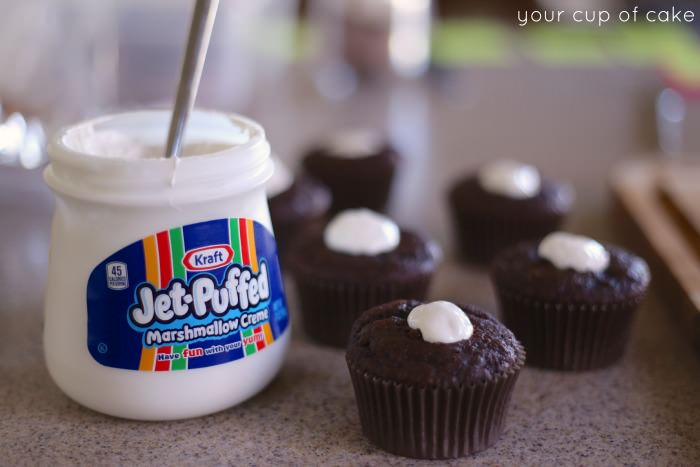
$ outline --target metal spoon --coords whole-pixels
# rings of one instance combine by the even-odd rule
[[[165,157],[179,157],[182,151],[182,140],[187,122],[195,101],[210,40],[216,14],[218,8],[219,0],[195,0],[195,5],[184,59],[173,113],[169,130]]]

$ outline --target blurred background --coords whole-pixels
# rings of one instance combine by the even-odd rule
[[[511,158],[538,165],[546,176],[570,181],[577,190],[579,204],[568,228],[597,232],[590,220],[606,205],[608,173],[619,159],[673,157],[700,152],[700,47],[698,23],[622,23],[613,20],[602,26],[566,22],[518,26],[518,11],[555,8],[617,11],[639,6],[641,13],[675,8],[697,12],[697,1],[547,0],[255,0],[221,0],[197,106],[246,114],[262,123],[278,156],[294,169],[305,149],[328,133],[350,127],[376,128],[393,142],[405,159],[389,212],[406,226],[431,231],[431,226],[448,224],[443,193],[450,182],[489,158]],[[45,135],[76,120],[123,109],[170,106],[174,96],[192,3],[188,0],[0,0],[0,202],[9,210],[15,198],[33,196],[50,207],[50,197],[40,180]],[[429,234],[448,244],[446,228],[437,228]]]
[[[700,148],[689,131],[668,128],[668,112],[683,110],[683,127],[692,122],[695,95],[700,83],[700,45],[692,23],[670,24],[639,22],[623,24],[613,20],[601,27],[569,23],[530,22],[524,27],[518,27],[518,12],[557,8],[617,11],[640,6],[640,16],[646,11],[672,8],[692,11],[697,1],[545,0],[291,0],[222,0],[198,102],[200,106],[246,113],[261,121],[281,153],[296,152],[305,140],[336,126],[363,125],[386,130],[398,145],[416,145],[418,139],[442,140],[456,134],[470,141],[464,152],[480,158],[481,137],[489,140],[489,152],[512,157],[510,143],[517,139],[522,150],[535,154],[550,153],[552,131],[540,132],[538,121],[595,136],[585,124],[602,123],[600,119],[586,120],[578,114],[619,112],[618,132],[636,131],[632,147],[618,148],[625,152],[659,149],[672,154]],[[28,120],[37,117],[48,131],[83,118],[125,108],[170,105],[174,95],[192,2],[188,0],[108,0],[96,2],[85,0],[0,0],[0,98],[6,119],[18,111]],[[38,166],[42,161],[34,152],[16,160],[8,156],[13,142],[6,135],[0,141],[5,163]],[[619,99],[618,105],[597,108],[596,98],[572,102],[584,95]],[[658,96],[666,87],[675,91]],[[556,122],[545,120],[554,114]]]

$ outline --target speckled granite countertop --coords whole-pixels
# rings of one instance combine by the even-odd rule
[[[40,315],[33,310],[18,316],[1,315],[3,334],[0,365],[0,465],[145,465],[159,463],[170,465],[274,465],[417,465],[422,463],[386,454],[370,445],[361,435],[353,394],[342,352],[319,347],[306,342],[298,331],[282,373],[265,391],[241,406],[210,416],[180,422],[154,423],[124,421],[94,413],[67,399],[50,380],[40,352]],[[651,296],[636,325],[630,352],[620,366],[607,370],[576,374],[564,374],[527,368],[523,371],[514,393],[506,429],[497,445],[468,459],[451,462],[476,465],[700,465],[700,363],[671,321],[664,319],[662,306]],[[482,274],[447,265],[441,271],[444,287],[458,277],[489,293],[488,283]],[[445,288],[436,287],[438,296],[448,295]]]
[[[292,347],[281,373],[266,390],[241,406],[211,416],[178,422],[160,423],[131,422],[107,417],[83,408],[66,398],[51,381],[43,361],[41,342],[41,301],[45,280],[51,199],[38,174],[0,169],[0,465],[344,465],[417,465],[422,463],[382,453],[363,439],[343,353],[309,344],[296,325]],[[523,158],[546,168],[549,175],[574,182],[578,195],[577,208],[569,223],[569,229],[626,244],[610,227],[616,222],[607,212],[606,175],[614,158],[641,151],[637,130],[641,124],[636,73],[617,70],[558,74],[549,80],[543,73],[523,74],[529,93],[513,85],[512,72],[470,72],[470,84],[481,92],[479,99],[458,105],[431,90],[428,98],[413,90],[407,102],[400,95],[360,97],[349,107],[328,104],[299,92],[304,104],[277,100],[271,111],[253,115],[265,124],[279,152],[294,157],[310,138],[328,129],[362,119],[381,127],[385,109],[413,129],[428,125],[425,135],[412,131],[403,147],[409,160],[402,171],[391,212],[405,226],[423,228],[445,246],[447,262],[440,268],[431,295],[436,298],[475,303],[494,311],[494,299],[486,274],[450,262],[451,242],[442,189],[455,176],[489,155],[523,154]],[[505,430],[497,445],[472,457],[452,462],[456,465],[700,465],[700,361],[668,308],[652,290],[635,324],[628,354],[616,368],[572,375],[525,368],[516,386]],[[277,114],[280,107],[298,109],[291,128],[288,116]],[[294,292],[289,289],[293,320],[296,310]],[[461,157],[467,140],[472,158]],[[432,190],[416,190],[427,186],[424,179],[429,176]]]

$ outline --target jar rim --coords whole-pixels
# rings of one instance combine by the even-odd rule
[[[56,193],[76,198],[115,204],[139,204],[186,203],[194,199],[215,198],[251,189],[266,182],[273,170],[270,158],[270,147],[262,127],[252,120],[236,114],[199,110],[192,112],[188,124],[188,141],[192,138],[231,145],[220,150],[202,154],[176,158],[134,158],[98,156],[77,149],[68,140],[74,132],[89,127],[100,127],[119,130],[128,135],[134,132],[155,143],[164,142],[171,115],[170,110],[138,110],[99,117],[62,128],[50,140],[48,147],[50,162],[44,173],[45,181]],[[245,141],[234,142],[229,133],[234,130],[239,132],[236,136]]]
[[[62,127],[49,139],[48,149],[50,160],[68,164],[78,164],[91,163],[95,161],[106,166],[128,164],[161,164],[170,160],[164,157],[158,158],[132,158],[110,157],[89,154],[76,149],[65,141],[77,130],[81,128],[103,126],[111,122],[133,118],[145,123],[149,120],[153,121],[167,116],[168,123],[172,111],[165,109],[148,109],[142,110],[126,111],[97,117]],[[199,117],[213,117],[221,120],[223,116],[228,123],[248,131],[248,140],[244,143],[231,143],[230,147],[210,153],[187,156],[187,158],[198,158],[215,156],[221,153],[233,151],[246,151],[265,140],[265,133],[260,124],[246,117],[232,113],[225,113],[212,110],[197,109],[192,112],[190,122]],[[161,141],[165,144],[165,136]],[[134,127],[134,122],[129,125]]]

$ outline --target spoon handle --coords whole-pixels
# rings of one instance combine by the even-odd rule
[[[218,7],[219,0],[196,0],[184,59],[173,113],[169,129],[165,157],[179,157],[182,151],[182,142],[184,131],[195,101]]]

